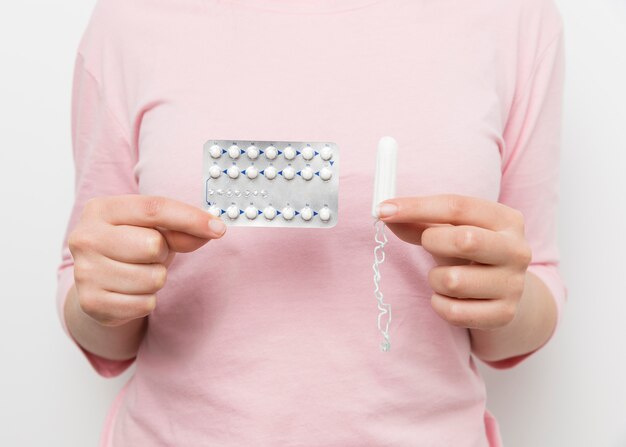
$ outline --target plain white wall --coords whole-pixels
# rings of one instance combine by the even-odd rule
[[[626,0],[563,0],[558,2],[566,25],[567,62],[566,99],[562,161],[559,238],[562,256],[562,271],[569,289],[569,298],[563,322],[555,338],[537,357],[507,373],[481,368],[488,382],[489,406],[499,419],[506,447],[562,446],[625,447],[626,443],[626,297],[625,279],[626,229],[626,43]]]
[[[565,317],[558,335],[544,350],[514,370],[503,372],[483,369],[490,391],[489,406],[500,420],[506,447],[551,447],[626,446],[626,312],[624,263],[626,216],[626,156],[626,2],[622,0],[563,0],[559,2],[567,27],[568,73],[562,172],[562,203],[560,211],[560,239],[563,257],[562,270],[571,291]],[[69,123],[70,84],[75,49],[95,1],[4,0],[0,5],[0,297],[0,446],[95,446],[107,408],[129,373],[115,381],[98,378],[60,330],[54,305],[55,271],[73,192]]]

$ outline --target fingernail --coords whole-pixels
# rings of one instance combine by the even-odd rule
[[[383,218],[389,217],[392,216],[398,212],[398,206],[394,204],[390,203],[382,203],[377,206],[377,213],[378,217]]]
[[[224,234],[226,230],[226,226],[221,219],[210,219],[209,222],[209,227],[213,233],[214,233],[219,237],[220,237]]]
[[[150,312],[151,311],[152,311],[156,308],[157,302],[156,296],[152,295],[148,300],[149,304],[148,304]]]

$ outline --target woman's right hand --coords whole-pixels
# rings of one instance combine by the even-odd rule
[[[156,306],[156,293],[165,285],[168,267],[176,252],[192,252],[213,239],[221,238],[227,228],[220,219],[198,208],[168,198],[137,195],[124,195],[95,198],[87,202],[79,222],[69,237],[68,244],[74,260],[74,277],[78,302],[83,312],[104,326],[118,326],[149,315]]]

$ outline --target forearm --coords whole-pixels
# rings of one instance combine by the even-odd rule
[[[491,331],[487,331],[475,329],[470,329],[472,352],[479,358],[486,361],[496,361],[532,352],[544,344],[552,333],[556,324],[557,314],[557,308],[550,291],[540,278],[527,271],[524,291],[519,303],[518,311],[513,321],[505,327]]]
[[[110,327],[102,325],[83,312],[79,304],[76,289],[73,287],[69,290],[65,304],[64,313],[67,326],[71,334],[78,344],[88,351],[102,357],[113,360],[127,360],[136,356],[139,346],[144,336],[147,321],[147,317],[136,319],[120,326]]]

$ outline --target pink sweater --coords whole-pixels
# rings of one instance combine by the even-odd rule
[[[341,149],[339,224],[331,230],[230,228],[224,238],[175,260],[135,362],[136,371],[113,404],[102,435],[101,446],[307,446],[342,447],[385,446],[500,446],[497,423],[486,409],[485,387],[471,355],[468,331],[448,325],[431,310],[427,273],[435,263],[421,247],[406,244],[391,235],[381,284],[387,300],[392,306],[391,352],[380,352],[372,278],[373,228],[370,212],[376,144],[381,135],[393,135],[399,142],[398,196],[456,193],[500,201],[523,212],[534,257],[530,269],[550,287],[561,313],[567,292],[559,276],[555,228],[563,71],[562,26],[552,0],[204,0],[100,0],[78,48],[73,91],[73,143],[76,171],[76,201],[67,231],[71,232],[88,198],[126,193],[162,195],[200,207],[203,190],[201,166],[203,143],[208,139],[334,141]],[[60,311],[73,280],[72,258],[65,242],[59,274],[58,302]],[[132,363],[110,361],[85,352],[94,369],[107,378],[119,374]],[[524,356],[492,364],[503,369],[517,364]]]

